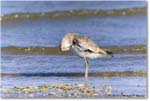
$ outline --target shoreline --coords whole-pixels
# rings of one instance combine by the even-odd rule
[[[10,46],[6,47],[1,47],[1,50],[2,54],[6,54],[4,53],[11,54],[20,54],[35,55],[39,54],[42,55],[72,55],[72,53],[70,52],[61,52],[59,48],[60,47],[31,47],[33,46],[29,47],[21,47],[13,46]],[[106,51],[110,51],[115,54],[124,53],[132,53],[130,54],[137,53],[142,53],[146,54],[147,52],[147,46],[145,45],[131,45],[127,46],[101,46],[101,48],[102,48]]]
[[[46,73],[1,73],[2,78],[4,76],[14,76],[12,77],[25,76],[29,77],[36,76],[40,76],[47,77],[45,76],[51,77],[49,76],[62,77],[83,77],[84,75],[84,73],[57,73],[59,72],[55,73],[51,73],[50,72]],[[89,73],[89,76],[92,77],[107,77],[122,76],[147,76],[147,72],[145,71],[134,71],[136,72],[132,71],[126,71],[122,72],[98,72],[94,73],[96,72],[92,73]]]

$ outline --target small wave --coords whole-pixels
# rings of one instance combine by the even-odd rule
[[[57,76],[55,77],[64,76],[62,77],[66,76],[64,77],[71,77],[69,76],[73,77],[71,76],[78,77],[83,77],[84,75],[84,73],[52,73],[48,72],[50,73],[1,73],[1,76],[30,76],[28,77],[33,76]],[[138,72],[130,71],[127,71],[123,72],[103,72],[89,73],[90,78],[91,77],[95,77],[99,76],[106,77],[121,76],[145,76],[148,74],[146,72],[142,71],[136,71]]]
[[[62,11],[55,11],[51,12],[39,13],[18,13],[3,15],[1,15],[1,21],[15,20],[20,19],[29,19],[44,18],[58,18],[73,17],[81,17],[96,16],[104,17],[107,16],[119,16],[124,15],[122,16],[128,15],[143,14],[141,13],[146,14],[147,10],[147,7],[143,7],[141,8],[130,8],[126,9],[114,10],[116,9],[112,10],[78,10]]]
[[[12,54],[20,54],[35,55],[39,54],[42,55],[71,55],[71,53],[69,52],[61,52],[59,48],[60,47],[19,47],[13,46],[10,46],[6,47],[1,47],[1,51],[3,55],[3,53]],[[140,45],[134,46],[136,45],[132,46],[134,45],[130,46],[104,46],[100,47],[107,51],[110,51],[117,54],[120,53],[146,53],[146,49],[147,49],[145,45]]]

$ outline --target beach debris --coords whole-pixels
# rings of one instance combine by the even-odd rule
[[[103,90],[101,91],[103,91],[105,95],[110,95],[112,91],[112,87],[108,85],[104,85],[103,88]]]
[[[27,97],[32,98],[36,96],[35,94],[39,95],[40,96],[46,97],[46,96],[50,97],[59,98],[75,97],[74,98],[85,96],[89,96],[96,95],[97,92],[98,94],[98,90],[94,87],[85,86],[85,84],[76,84],[72,85],[60,84],[56,84],[52,85],[43,85],[35,87],[33,86],[28,86],[24,87],[20,86],[16,86],[10,89],[8,89],[4,92],[7,94],[17,94],[14,96],[18,96],[18,98],[22,97],[19,95],[22,95],[24,99],[24,97]],[[27,95],[24,95],[25,94]]]
[[[46,48],[42,48],[43,52],[45,49]]]
[[[126,12],[124,11],[123,10],[122,15],[126,15]]]
[[[22,93],[31,93],[36,91],[37,89],[36,88],[31,86],[23,87],[16,86],[12,89],[14,90]]]
[[[84,84],[70,84],[72,85],[64,84],[52,84],[54,85],[49,85],[31,86],[15,86],[15,87],[3,90],[2,91],[2,95],[3,95],[7,98],[86,98],[105,97],[112,98],[116,97],[117,98],[121,97],[125,98],[138,97],[147,97],[144,95],[133,94],[133,95],[125,93],[126,92],[122,92],[119,94],[112,94],[112,86],[108,85],[106,85],[102,86],[102,89],[99,89],[94,86],[93,87],[88,85],[88,86]]]
[[[11,89],[7,89],[4,93],[8,94],[12,92],[12,90]]]
[[[14,17],[17,18],[20,16],[17,14],[15,14]]]
[[[77,84],[77,87],[85,87],[85,84]]]
[[[46,85],[42,86],[38,86],[38,89],[41,91],[46,91],[50,89],[51,87],[51,85]]]
[[[56,84],[52,86],[52,87],[56,89],[69,90],[74,90],[74,87],[72,86],[61,84]]]

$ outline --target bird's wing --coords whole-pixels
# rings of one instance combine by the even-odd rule
[[[87,50],[93,52],[99,53],[107,55],[107,52],[105,51],[101,48],[96,45],[92,40],[85,36],[81,36],[80,34],[76,33],[69,33],[65,35],[61,42],[60,47],[61,51],[69,51],[70,49],[70,47],[73,43],[74,38],[78,43],[77,43],[81,48],[82,46],[83,50]]]
[[[87,37],[83,36],[85,37],[82,37],[78,38],[79,43],[78,44],[83,48],[85,49],[83,50],[88,50],[92,52],[100,53],[108,55],[106,54],[108,53],[94,43],[92,40]]]

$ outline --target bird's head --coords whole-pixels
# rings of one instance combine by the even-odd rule
[[[72,34],[66,34],[63,38],[59,46],[61,52],[62,51],[69,51],[73,41],[74,35]]]
[[[69,47],[59,44],[59,47],[60,51],[66,51],[70,50],[70,46],[67,46]]]

